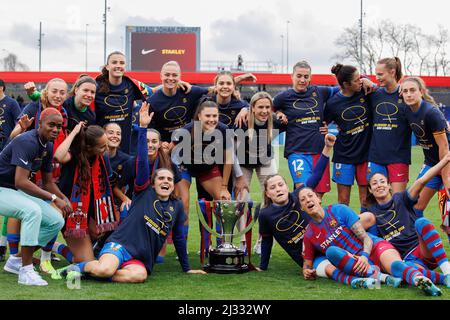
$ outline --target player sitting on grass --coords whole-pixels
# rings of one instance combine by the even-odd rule
[[[350,285],[354,288],[369,288],[375,285],[375,277],[377,273],[375,265],[381,268],[386,272],[391,273],[396,277],[400,278],[424,291],[427,295],[438,296],[442,294],[439,288],[434,285],[432,281],[424,276],[417,268],[407,265],[402,261],[398,252],[389,242],[366,232],[357,214],[344,204],[336,204],[323,208],[320,200],[316,193],[310,188],[304,188],[298,193],[302,210],[308,214],[311,219],[304,238],[303,249],[304,264],[303,271],[306,279],[314,279],[315,273],[313,266],[313,261],[317,254],[321,255],[325,254],[328,259],[336,268],[325,268],[327,276],[339,282]]]
[[[368,200],[371,205],[368,212],[361,215],[361,219],[368,227],[373,226],[370,231],[389,241],[399,252],[402,258],[408,265],[416,267],[436,284],[443,284],[450,288],[450,265],[439,234],[430,220],[419,216],[414,209],[420,194],[429,181],[437,176],[450,160],[450,152],[444,158],[413,183],[413,185],[405,191],[391,194],[392,187],[383,173],[374,173],[369,180],[369,191]],[[443,273],[431,271],[439,266]]]
[[[62,276],[66,275],[69,279],[86,274],[98,278],[106,278],[116,282],[144,282],[152,270],[157,256],[171,229],[173,233],[173,240],[180,263],[184,272],[191,274],[206,274],[201,270],[190,270],[186,248],[186,241],[183,231],[185,217],[182,202],[173,198],[174,184],[174,173],[168,169],[157,169],[150,182],[150,173],[148,160],[147,139],[147,127],[151,120],[153,114],[149,115],[148,105],[144,103],[140,111],[140,124],[138,140],[137,172],[135,183],[135,193],[128,215],[119,226],[107,240],[98,260],[75,264],[58,270],[57,275]]]

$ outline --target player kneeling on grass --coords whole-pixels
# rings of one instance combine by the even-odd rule
[[[311,218],[308,228],[305,234],[303,245],[303,254],[304,262],[303,271],[306,279],[313,279],[317,273],[313,268],[313,262],[317,254],[326,256],[333,266],[325,266],[325,275],[337,281],[349,285],[353,288],[370,288],[375,285],[378,272],[376,266],[389,273],[393,272],[396,277],[400,278],[424,291],[428,295],[436,296],[441,295],[441,291],[415,267],[407,265],[402,261],[398,252],[389,242],[366,232],[357,214],[346,205],[338,204],[331,205],[324,209],[317,194],[311,188],[305,188],[300,191],[299,196],[301,207]],[[392,279],[389,275],[380,274],[381,280],[395,287],[400,284],[400,279]],[[396,272],[401,268],[402,272]]]
[[[67,275],[68,279],[85,274],[98,278],[109,278],[115,282],[144,282],[155,264],[155,260],[169,233],[172,229],[173,240],[183,271],[192,274],[206,274],[201,270],[191,270],[189,266],[183,227],[185,216],[182,203],[173,197],[174,185],[174,173],[168,169],[160,169],[156,170],[153,177],[150,176],[146,135],[147,131],[147,126],[153,114],[148,115],[148,105],[143,105],[140,114],[140,124],[138,140],[137,172],[135,183],[135,193],[128,215],[107,240],[98,260],[71,265],[57,271],[60,276]]]

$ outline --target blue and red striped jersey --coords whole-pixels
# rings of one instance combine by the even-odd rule
[[[305,260],[314,260],[317,251],[318,253],[325,254],[327,249],[331,246],[336,246],[346,250],[352,254],[359,255],[363,250],[363,244],[352,231],[351,228],[359,219],[358,215],[347,206],[342,204],[334,204],[326,208],[324,217],[322,221],[318,223],[311,219],[311,220],[304,236],[303,251],[303,256]],[[382,239],[369,234],[375,244],[377,242]]]

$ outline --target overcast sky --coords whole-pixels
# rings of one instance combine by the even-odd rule
[[[152,1],[134,0],[108,0],[108,42],[107,51],[119,50],[124,51],[125,25],[201,27],[201,60],[235,60],[238,54],[242,55],[245,61],[271,61],[281,64],[281,34],[286,40],[286,26],[289,19],[289,65],[304,59],[310,61],[314,73],[329,73],[330,66],[334,61],[330,58],[338,52],[333,42],[342,32],[345,27],[349,27],[358,22],[360,14],[360,0],[317,0],[313,1],[295,0],[191,0]],[[32,70],[38,70],[38,51],[39,21],[43,23],[42,71],[85,71],[85,43],[86,23],[88,32],[88,70],[98,71],[103,59],[103,30],[102,17],[104,10],[104,0],[52,1],[48,0],[32,1],[2,0],[2,17],[0,21],[0,59],[10,52],[17,54],[20,60]],[[438,23],[450,30],[450,2],[445,0],[433,0],[423,1],[364,0],[365,23],[370,24],[387,18],[399,23],[414,23],[428,33],[436,32]],[[286,52],[283,59],[286,64]]]

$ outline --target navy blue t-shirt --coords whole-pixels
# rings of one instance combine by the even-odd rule
[[[395,193],[390,201],[384,204],[375,204],[367,209],[374,214],[376,218],[376,227],[379,236],[388,241],[397,249],[403,258],[419,244],[419,239],[415,227],[415,222],[419,217],[417,216],[413,207],[417,203],[417,199],[411,199],[409,192],[406,190],[402,192]]]
[[[373,120],[373,129],[369,153],[369,161],[380,164],[391,164],[398,163],[411,164],[411,131],[405,113],[407,106],[399,95],[398,89],[392,93],[388,93],[385,88],[380,88],[371,94],[370,98]]]
[[[159,201],[153,189],[149,186],[144,190],[136,193],[133,199],[128,215],[108,238],[106,242],[114,242],[120,244],[130,253],[132,257],[143,262],[148,272],[152,271],[157,256],[168,236],[171,229],[174,244],[178,253],[186,249],[186,243],[184,239],[183,228],[185,217],[183,206],[180,200],[169,200],[166,202]],[[191,270],[187,261],[187,256],[180,254],[186,257],[186,259],[179,259],[184,272]]]
[[[145,128],[140,128],[138,141],[144,146],[138,149],[137,164],[137,177],[135,187],[135,192],[128,216],[124,219],[118,227],[106,241],[120,243],[134,258],[143,262],[147,270],[151,273],[156,258],[168,236],[169,233],[172,229],[172,237],[181,266],[185,272],[190,270],[186,248],[186,241],[184,235],[183,228],[186,217],[184,211],[182,202],[179,200],[173,200],[163,201],[159,200],[154,190],[150,185],[149,181],[151,174],[148,162],[146,139],[146,132]]]
[[[68,162],[62,165],[60,178],[58,184],[59,188],[64,195],[69,199],[70,199],[73,187],[74,179],[74,175],[78,159],[72,155],[71,160]],[[108,155],[104,155],[103,157],[108,175],[108,179],[110,179],[112,174],[112,170]],[[91,205],[88,211],[92,212],[94,208],[92,200]],[[93,191],[90,196],[93,197]],[[92,182],[91,185],[92,187]]]
[[[181,138],[181,144],[178,134],[183,132],[185,133],[189,132],[190,143],[185,146],[190,145],[191,154],[190,159],[181,159],[181,164],[188,169],[189,173],[196,178],[199,174],[207,172],[213,168],[214,166],[223,164],[225,159],[225,150],[232,148],[232,140],[234,135],[230,131],[227,126],[220,122],[218,122],[216,129],[213,134],[205,133],[201,130],[201,126],[200,122],[197,122],[199,127],[194,127],[200,131],[199,138],[197,142],[194,136],[198,134],[196,131],[194,135],[192,135],[195,121],[192,121],[174,134],[173,141],[180,145],[175,147],[175,148],[184,146],[185,144]],[[216,159],[216,150],[223,150],[223,159]],[[183,158],[183,154],[184,148],[182,148],[179,155]],[[171,153],[179,153],[174,148]],[[201,143],[201,148],[198,147]]]
[[[188,94],[179,88],[174,96],[169,96],[165,95],[162,89],[159,90],[148,99],[150,106],[150,112],[154,112],[154,115],[149,127],[159,131],[161,135],[161,140],[165,142],[170,142],[172,132],[183,127],[191,121],[197,107],[200,98],[208,92],[208,88],[193,86]]]
[[[309,216],[301,210],[298,195],[303,186],[301,186],[289,194],[289,200],[287,205],[283,206],[269,205],[268,207],[261,210],[259,221],[259,230],[262,235],[260,268],[264,270],[268,267],[273,240],[274,237],[289,255],[301,266],[303,261],[302,256],[303,244],[303,238],[310,220]],[[318,184],[329,162],[329,158],[321,154],[312,174],[305,183],[305,186],[314,189]]]
[[[268,127],[268,121],[261,125],[259,125],[255,120],[254,127],[254,133],[252,137],[252,142],[250,145],[250,138],[248,133],[242,138],[239,133],[243,134],[249,129],[245,123],[242,127],[242,131],[239,131],[239,128],[235,127],[235,133],[238,145],[237,146],[237,154],[239,161],[240,167],[253,168],[268,165],[273,157],[273,152],[272,141],[268,141],[268,137],[269,133],[267,129]],[[286,127],[276,118],[275,114],[272,115],[273,129],[280,130],[277,132],[282,132],[286,130]],[[272,140],[276,138],[273,130],[272,132]],[[244,157],[241,156],[243,152]]]
[[[240,100],[238,99],[232,98],[230,102],[226,104],[218,104],[219,108],[219,121],[226,125],[230,128],[233,128],[235,120],[242,108],[248,108],[249,104],[244,100]],[[213,101],[217,101],[215,96]]]
[[[343,96],[340,92],[336,94],[328,100],[325,110],[325,118],[327,123],[334,122],[338,126],[339,130],[334,148],[333,158],[332,161],[336,163],[347,164],[357,164],[367,162],[371,136],[371,112],[368,99],[362,90],[350,97]]]
[[[110,163],[112,171],[112,176],[111,174],[110,180],[111,188],[115,188],[113,187],[119,184],[119,183],[127,173],[128,169],[127,163],[129,162],[132,157],[129,155],[121,151],[122,150],[117,150],[117,152],[115,156],[109,158]]]
[[[40,115],[40,113],[43,110],[42,105],[40,101],[36,101],[29,103],[22,111],[20,115],[16,118],[17,122],[22,116],[27,115],[29,119],[34,118],[32,123],[28,129],[28,130],[35,129],[37,126]],[[63,117],[63,121],[64,119],[64,114],[67,115],[67,111],[65,109],[63,105],[59,110],[62,113]],[[65,129],[66,122],[64,122],[63,125],[63,133]]]
[[[128,185],[132,189],[134,185],[134,181],[136,177],[136,157],[130,157],[130,159],[124,164],[124,168],[122,172],[121,178],[118,182],[118,187],[123,187]],[[181,175],[179,170],[177,166],[170,159],[171,163],[171,169],[174,174],[174,182],[175,184],[181,181]],[[161,162],[157,159],[157,168],[154,168],[155,162],[149,162],[149,170],[151,174],[157,169],[161,168]]]
[[[140,102],[136,102],[134,108],[133,106],[132,126],[131,143],[130,152],[129,154],[134,157],[137,153],[138,137],[139,117],[139,113],[142,103]]]
[[[417,144],[422,147],[425,159],[424,162],[426,165],[433,166],[439,162],[439,148],[435,140],[434,135],[445,135],[448,141],[450,141],[450,135],[447,126],[447,122],[444,115],[438,108],[423,100],[418,112],[412,112],[410,108],[406,108],[406,116],[409,124],[416,138]]]
[[[283,206],[279,206],[272,204],[265,208],[261,209],[259,220],[259,232],[262,236],[264,245],[270,248],[274,237],[280,245],[299,266],[303,266],[302,250],[303,248],[303,238],[310,220],[310,217],[300,209],[298,197],[300,188],[289,194],[289,203]],[[261,256],[260,268],[264,270],[268,267],[270,256],[270,252],[265,251]],[[269,244],[264,243],[269,241]]]
[[[31,129],[35,128],[35,124],[40,102],[38,101],[33,101],[24,107],[20,115],[16,118],[16,123],[22,116],[27,115],[29,119],[34,118],[34,119],[32,123],[29,128],[30,129]]]
[[[286,138],[284,154],[285,158],[294,153],[303,153],[320,154],[324,146],[324,138],[318,129],[323,126],[324,116],[324,106],[327,101],[333,94],[333,87],[309,86],[306,92],[297,92],[292,88],[280,93],[273,98],[274,110],[283,112],[286,116],[288,120],[288,125],[286,131]]]
[[[44,144],[40,141],[37,130],[33,129],[18,136],[7,145],[0,154],[0,186],[15,189],[15,175],[16,167],[18,166],[30,171],[31,173],[30,177],[40,170],[44,172],[52,172],[53,144],[51,141]]]
[[[72,131],[75,126],[80,122],[83,121],[87,122],[86,126],[92,125],[96,124],[96,117],[95,112],[88,107],[86,109],[84,112],[81,111],[75,106],[74,97],[70,97],[63,102],[63,106],[67,113],[68,123],[68,131]]]
[[[21,112],[21,109],[17,101],[6,95],[0,102],[0,151],[3,149],[10,135],[16,124],[16,120],[19,116]]]
[[[120,147],[123,152],[130,153],[131,136],[132,124],[133,104],[135,100],[141,100],[143,97],[138,87],[128,77],[123,77],[121,85],[113,85],[109,84],[109,91],[105,93],[100,92],[100,86],[98,83],[95,98],[95,105],[96,123],[102,127],[109,122],[114,122],[120,125],[122,132],[122,139]]]

